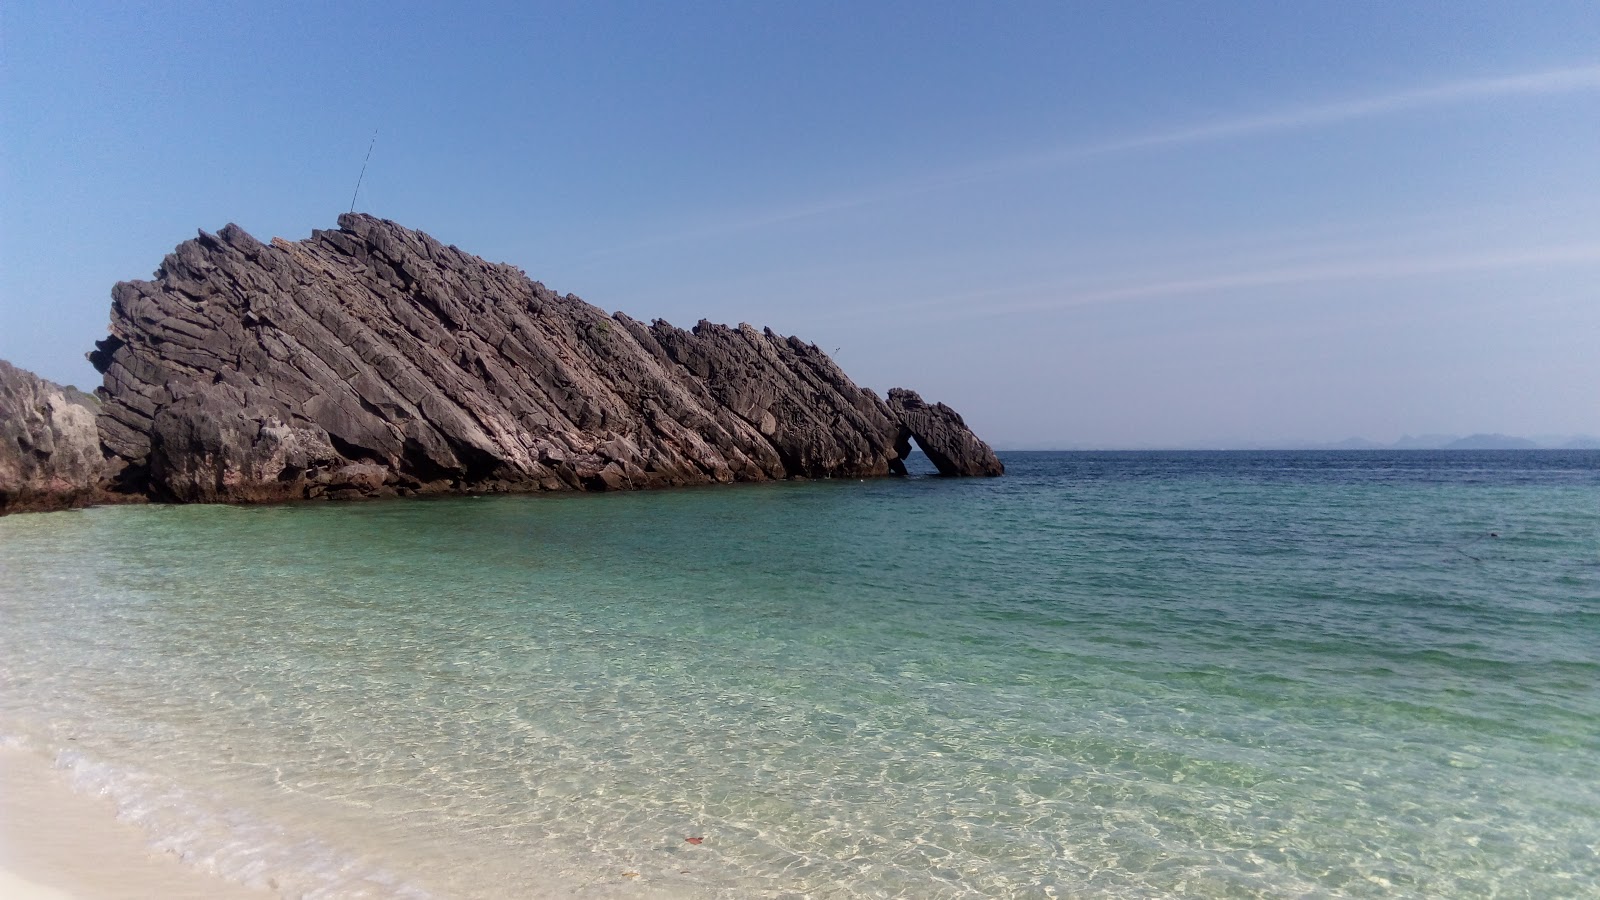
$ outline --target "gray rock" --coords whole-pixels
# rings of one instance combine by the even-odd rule
[[[96,425],[100,402],[76,389],[55,384],[0,360],[0,514],[20,511],[59,509],[85,505],[101,500],[99,485],[107,470]]]
[[[691,330],[609,314],[570,294],[558,295],[512,266],[492,264],[386,220],[345,214],[337,231],[317,231],[306,241],[261,243],[234,225],[180,244],[149,281],[122,282],[114,287],[110,334],[89,357],[104,377],[99,432],[121,491],[184,502],[239,502],[417,493],[628,489],[719,482],[886,475],[898,462],[906,429],[942,448],[953,474],[999,474],[988,451],[952,412],[910,424],[874,394],[857,386],[815,345],[745,325],[733,328],[702,321]]]
[[[897,440],[898,458],[903,459],[909,451],[909,442],[913,437],[942,476],[999,476],[1004,474],[1004,467],[991,448],[970,431],[959,414],[943,403],[927,405],[915,391],[895,387],[889,391],[888,406],[901,427]]]

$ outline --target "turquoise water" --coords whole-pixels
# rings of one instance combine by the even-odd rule
[[[53,757],[86,790],[106,792],[162,846],[209,870],[296,896],[906,897],[1600,897],[1600,452],[1536,453],[1006,454],[1006,479],[795,483],[650,493],[254,507],[124,507],[0,519],[0,736]]]

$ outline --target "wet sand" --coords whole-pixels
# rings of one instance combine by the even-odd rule
[[[75,792],[63,772],[52,767],[46,758],[25,749],[0,748],[0,896],[22,900],[144,900],[155,896],[175,900],[261,900],[275,895],[264,889],[254,889],[221,879],[152,848],[141,828],[116,819],[116,810],[107,799]]]

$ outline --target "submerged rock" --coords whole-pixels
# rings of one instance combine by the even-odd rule
[[[0,360],[0,514],[19,511],[58,509],[86,505],[101,499],[99,486],[106,470],[96,424],[100,401],[72,387],[55,384]]]
[[[117,489],[177,502],[256,501],[419,493],[621,489],[801,477],[863,477],[889,474],[903,454],[903,432],[933,441],[946,474],[999,474],[998,461],[953,413],[929,418],[918,409],[915,426],[871,391],[858,387],[815,345],[744,324],[734,328],[703,322],[688,330],[607,313],[570,294],[558,295],[512,266],[491,263],[386,220],[345,214],[337,231],[318,231],[305,241],[261,243],[234,225],[180,244],[149,280],[115,285],[110,333],[89,357],[105,378],[98,426]]]

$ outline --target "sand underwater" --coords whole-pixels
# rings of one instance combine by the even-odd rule
[[[182,891],[318,897],[1523,897],[1600,896],[1600,484],[1600,451],[1464,453],[1010,453],[1005,479],[836,481],[586,496],[539,496],[286,505],[121,507],[0,518],[0,734],[8,764],[6,890],[27,896],[136,896],[151,876],[194,880]],[[13,847],[71,821],[56,855]]]

